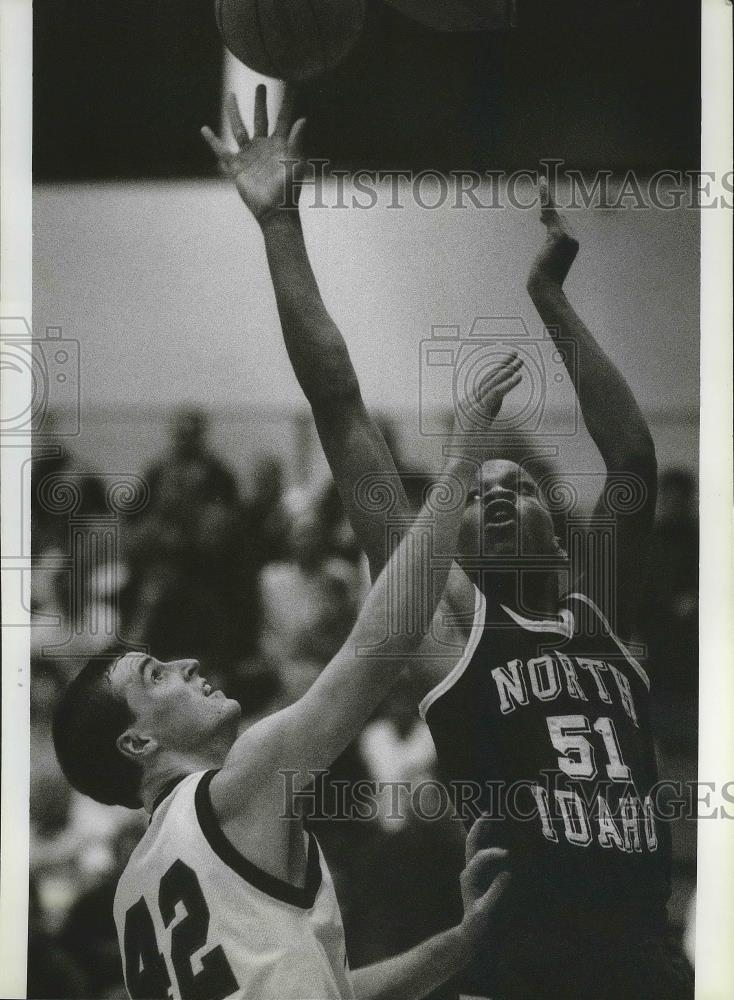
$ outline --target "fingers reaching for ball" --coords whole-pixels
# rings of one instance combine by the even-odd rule
[[[220,161],[220,166],[224,166],[234,154],[227,146],[208,126],[204,126],[201,130],[201,135],[216,157]]]
[[[237,98],[233,92],[230,92],[226,98],[225,106],[231,129],[235,140],[240,148],[250,141],[250,137],[241,115]]]
[[[515,380],[520,381],[518,375],[523,365],[523,359],[519,357],[518,352],[511,350],[485,372],[483,374],[479,382],[478,391],[480,398],[492,390],[510,383],[518,384]]]
[[[303,155],[304,147],[303,138],[307,123],[306,118],[300,118],[294,124],[289,134],[288,143],[289,149],[293,156],[300,159]]]
[[[285,90],[275,129],[273,134],[286,140],[290,151],[296,156],[301,157],[303,146],[303,136],[307,122],[305,118],[300,118],[294,121],[298,92],[297,87],[292,84],[287,84]]]
[[[487,372],[480,382],[477,392],[477,400],[486,414],[491,419],[496,419],[505,397],[520,384],[522,377],[523,360],[514,352],[510,352],[500,363]]]
[[[202,136],[216,157],[222,171],[235,182],[239,195],[259,222],[279,209],[290,211],[297,208],[299,196],[305,173],[302,148],[306,120],[302,118],[293,123],[296,95],[292,87],[286,90],[273,134],[268,135],[267,89],[263,84],[256,88],[254,104],[254,126],[251,133],[245,124],[235,94],[229,94],[225,106],[227,118],[236,144],[236,150],[206,126],[201,131]]]
[[[483,814],[473,824],[467,836],[465,847],[465,859],[467,867],[479,852],[489,847],[493,847],[496,833],[496,825],[488,815]]]
[[[254,138],[260,138],[267,137],[269,128],[268,112],[267,107],[267,87],[263,84],[259,84],[256,89],[255,96],[254,123]]]
[[[252,138],[242,116],[237,98],[234,93],[229,93],[225,102],[225,109],[234,139],[240,150],[254,139],[268,138],[269,124],[267,106],[267,87],[261,83],[256,89],[254,105],[254,126]],[[306,121],[305,117],[294,121],[295,108],[297,99],[297,89],[292,85],[287,85],[272,137],[282,139],[295,154],[300,156]],[[202,136],[219,160],[223,162],[237,154],[206,125],[201,130]]]

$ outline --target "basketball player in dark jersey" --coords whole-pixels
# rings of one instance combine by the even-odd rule
[[[692,997],[691,974],[667,942],[670,849],[667,829],[655,813],[654,786],[657,778],[651,727],[649,677],[620,637],[632,636],[656,503],[656,459],[652,437],[628,384],[571,306],[562,288],[579,248],[552,204],[547,187],[540,187],[547,238],[532,268],[527,290],[551,335],[574,350],[562,352],[586,426],[606,465],[607,479],[594,518],[614,524],[613,546],[598,545],[599,556],[576,579],[529,464],[497,459],[483,464],[468,495],[460,551],[420,657],[426,695],[420,707],[431,729],[446,779],[452,782],[467,828],[481,812],[493,817],[492,844],[511,847],[522,862],[506,899],[505,927],[476,968],[466,991],[497,1000],[527,1000],[536,996],[564,1000],[635,1000]],[[243,167],[207,136],[261,226],[288,354],[313,413],[320,439],[352,523],[376,580],[390,555],[385,520],[410,522],[410,507],[392,457],[379,428],[367,412],[345,342],[324,305],[309,261],[298,210],[269,183],[269,201],[246,196]],[[282,148],[263,146],[247,170],[263,182],[284,173]],[[378,509],[364,490],[369,483],[386,485],[391,509]],[[597,577],[611,584],[590,592]],[[619,489],[634,501],[619,504]]]

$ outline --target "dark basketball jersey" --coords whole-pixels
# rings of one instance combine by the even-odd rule
[[[492,817],[493,845],[510,848],[517,873],[500,934],[563,934],[575,941],[625,933],[655,935],[665,931],[670,859],[668,830],[655,814],[656,765],[650,722],[650,684],[647,674],[612,631],[607,620],[592,601],[578,593],[563,600],[558,617],[546,620],[525,617],[505,606],[489,603],[478,590],[475,623],[465,654],[452,673],[424,699],[420,709],[432,732],[444,777],[448,781],[468,827],[481,812]]]

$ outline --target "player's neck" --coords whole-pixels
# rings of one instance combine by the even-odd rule
[[[161,795],[178,781],[192,774],[221,768],[225,760],[227,751],[218,747],[212,747],[201,753],[191,753],[183,754],[172,751],[165,751],[145,767],[141,783],[140,795],[145,809],[150,815]]]
[[[503,604],[519,612],[534,615],[557,615],[559,606],[559,583],[557,571],[534,572],[524,571],[509,571],[483,572],[480,587],[487,597],[499,604]]]

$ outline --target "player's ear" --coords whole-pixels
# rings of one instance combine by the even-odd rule
[[[128,729],[117,738],[116,744],[117,748],[123,756],[136,762],[140,762],[158,749],[158,744],[156,740],[151,737],[143,735],[133,729]]]

